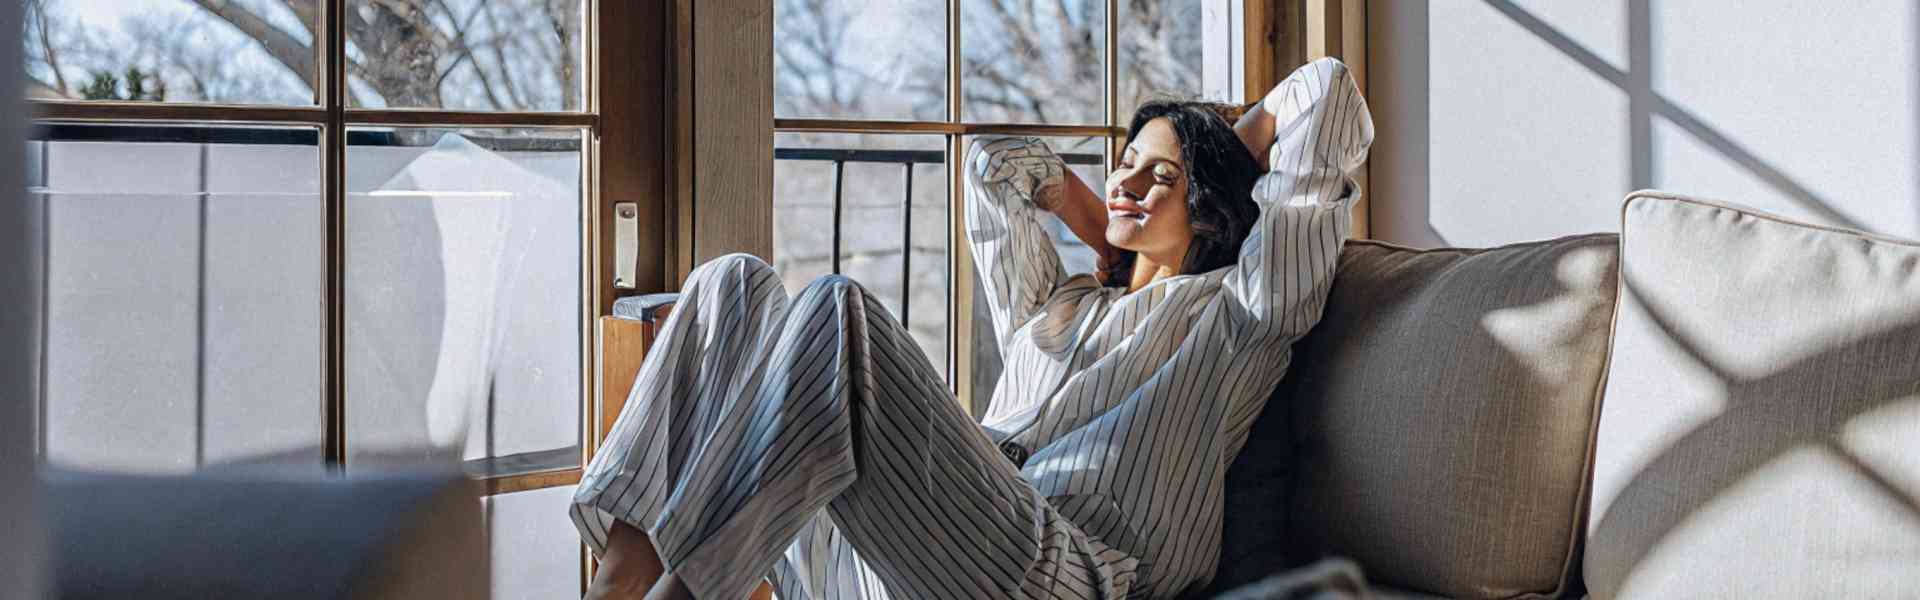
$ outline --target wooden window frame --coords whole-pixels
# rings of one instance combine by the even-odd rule
[[[321,0],[315,52],[324,67],[314,83],[314,105],[294,106],[28,99],[32,122],[313,127],[319,132],[323,242],[321,393],[322,403],[321,460],[331,472],[344,473],[348,465],[345,366],[346,129],[361,126],[472,128],[544,128],[582,131],[581,146],[581,303],[579,307],[581,384],[576,397],[583,416],[580,427],[581,461],[585,460],[592,431],[585,417],[590,414],[594,352],[592,322],[608,293],[596,275],[604,267],[594,235],[600,230],[598,143],[601,136],[598,25],[603,5],[626,5],[622,2],[586,0],[582,22],[582,71],[586,94],[578,112],[499,112],[398,108],[356,108],[347,106],[345,60],[347,41],[344,20],[347,0]],[[575,466],[476,476],[485,496],[569,485],[578,482],[584,462]]]

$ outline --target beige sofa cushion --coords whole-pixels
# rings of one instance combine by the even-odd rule
[[[1593,598],[1913,598],[1920,591],[1920,244],[1791,222],[1756,211],[1655,193],[1638,193],[1624,204],[1622,302],[1600,431],[1585,573]]]
[[[1348,243],[1321,323],[1296,348],[1296,363],[1272,400],[1292,408],[1295,482],[1288,528],[1305,560],[1323,554],[1353,558],[1374,583],[1415,592],[1466,598],[1501,598],[1559,594],[1568,583],[1589,466],[1589,455],[1616,288],[1616,237],[1599,234],[1485,249],[1414,250],[1373,242]]]

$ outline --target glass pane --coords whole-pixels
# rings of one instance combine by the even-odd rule
[[[975,270],[973,333],[974,342],[973,355],[974,366],[972,407],[977,415],[983,415],[991,400],[994,386],[1002,370],[1002,362],[986,299],[979,282],[980,272]],[[1104,138],[1085,137],[1081,138],[1042,138],[1054,152],[1067,162],[1070,170],[1096,192],[1104,188],[1105,168],[1103,161]],[[1083,243],[1058,219],[1049,216],[1045,220],[1049,234],[1067,272],[1071,274],[1092,273],[1097,266],[1097,255]]]
[[[432,1],[349,0],[347,14],[350,105],[362,107],[413,108],[496,111],[574,111],[583,108],[583,2],[579,0],[462,0]]]
[[[24,0],[25,23],[23,39],[29,97],[52,99],[236,103],[241,104],[313,105],[316,68],[312,43],[318,22],[319,0],[197,2],[190,0]]]
[[[955,0],[961,2],[963,117],[972,122],[1015,122],[1057,124],[1102,124],[1104,117],[1105,2],[1094,1],[1060,2],[1045,0]]]
[[[575,487],[566,486],[486,497],[481,500],[489,534],[490,558],[491,598],[502,600],[569,598],[579,596],[581,560],[581,545],[568,513]]]
[[[777,0],[775,7],[775,116],[782,118],[813,117],[918,120],[944,120],[946,116],[946,73],[945,2],[936,0]]]
[[[453,130],[420,128],[360,129],[348,131],[345,331],[349,466],[416,461],[428,456],[465,458],[471,471],[489,475],[577,466],[581,395],[581,131],[574,129]]]
[[[1200,0],[1168,0],[1151,2],[1121,2],[1117,10],[1119,120],[1118,125],[1127,125],[1136,107],[1149,99],[1200,99],[1225,102],[1233,86],[1226,79],[1232,73],[1230,52],[1217,52],[1210,57],[1203,47],[1204,22],[1210,20],[1224,23],[1232,18],[1229,3],[1204,3]],[[1222,64],[1209,66],[1209,59]]]
[[[833,269],[835,160],[840,161],[841,206],[839,255],[841,272],[866,286],[896,318],[906,324],[937,371],[945,372],[947,329],[947,185],[944,135],[877,135],[781,133],[775,137],[774,265],[792,294]]]
[[[44,202],[48,283],[46,290],[44,450],[49,462],[62,467],[145,473],[185,473],[207,465],[268,462],[319,465],[322,249],[318,134],[316,130],[147,126],[51,125],[33,132],[29,201]]]

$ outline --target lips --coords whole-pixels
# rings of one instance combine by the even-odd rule
[[[1138,199],[1129,193],[1122,192],[1116,196],[1110,197],[1107,204],[1109,220],[1128,219],[1140,222],[1146,218],[1147,212],[1139,203]]]

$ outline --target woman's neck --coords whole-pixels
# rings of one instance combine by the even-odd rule
[[[1166,257],[1153,257],[1143,252],[1136,255],[1131,276],[1129,282],[1127,293],[1132,293],[1160,280],[1180,274],[1179,263],[1171,260]]]

